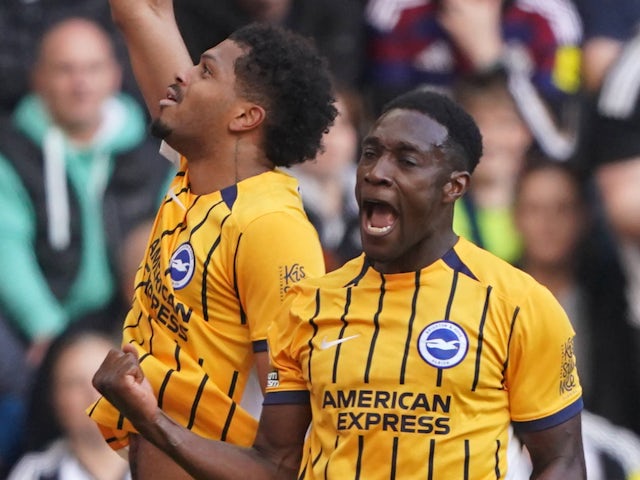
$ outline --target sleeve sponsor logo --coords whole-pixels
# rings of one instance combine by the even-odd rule
[[[560,395],[565,394],[570,392],[576,388],[578,384],[574,346],[574,340],[571,336],[561,347],[561,361],[560,384]]]
[[[291,286],[306,277],[306,274],[303,265],[296,263],[292,265],[286,265],[280,266],[280,270],[279,274],[280,278],[280,293],[281,299],[283,298]]]

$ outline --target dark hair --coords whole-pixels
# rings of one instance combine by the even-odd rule
[[[472,173],[482,156],[482,136],[474,120],[465,110],[446,95],[428,89],[418,88],[400,95],[386,104],[382,111],[382,115],[394,109],[404,109],[415,110],[428,116],[447,128],[448,135],[445,145],[449,151],[449,157],[455,164],[456,168],[463,168]]]
[[[72,347],[87,339],[97,338],[112,344],[115,349],[118,345],[117,337],[109,333],[84,323],[82,319],[76,324],[72,324],[54,339],[35,373],[28,401],[26,423],[24,429],[25,433],[22,448],[26,451],[42,450],[53,440],[66,434],[59,422],[53,402],[53,395],[55,383],[54,376],[55,370],[62,355]]]
[[[238,83],[239,93],[266,109],[264,148],[268,158],[277,166],[288,166],[314,158],[321,149],[323,135],[332,124],[337,112],[335,105],[330,76],[326,60],[319,55],[311,40],[279,27],[265,24],[253,23],[234,31],[229,38],[242,47],[248,47],[246,54],[236,59],[235,72]]]

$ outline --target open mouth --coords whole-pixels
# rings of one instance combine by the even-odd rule
[[[171,85],[173,86],[168,87],[165,98],[160,100],[160,106],[168,106],[177,104],[180,100],[181,93],[176,85]]]
[[[363,227],[366,232],[367,233],[374,236],[382,236],[390,232],[396,223],[398,216],[397,212],[391,205],[379,201],[367,200],[363,202]]]

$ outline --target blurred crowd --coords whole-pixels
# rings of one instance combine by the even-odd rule
[[[219,42],[237,28],[252,21],[278,23],[314,39],[332,69],[339,117],[324,139],[325,151],[315,160],[289,169],[298,178],[305,208],[321,239],[328,271],[359,254],[358,220],[353,187],[361,137],[388,99],[417,85],[449,93],[475,118],[484,137],[484,152],[468,194],[455,206],[455,231],[534,276],[560,300],[577,332],[575,345],[587,414],[583,423],[590,478],[621,479],[640,473],[640,414],[636,405],[640,394],[640,28],[640,0],[173,0],[178,24],[195,63],[202,51]],[[148,135],[148,122],[121,37],[112,22],[107,0],[2,0],[0,6],[0,260],[6,274],[0,284],[0,474],[15,478],[128,479],[127,466],[88,430],[83,408],[92,401],[91,370],[109,343],[116,346],[152,218],[174,172],[159,153],[159,142]]]

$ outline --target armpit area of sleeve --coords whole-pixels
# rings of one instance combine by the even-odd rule
[[[264,398],[263,405],[299,404],[308,404],[310,401],[310,395],[308,390],[296,390],[292,391],[277,391],[267,392]]]

